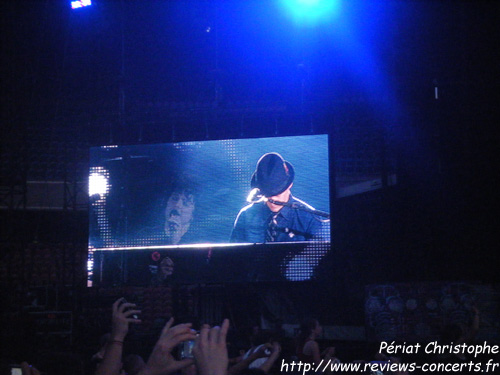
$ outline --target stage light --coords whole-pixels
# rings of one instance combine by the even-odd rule
[[[91,0],[78,0],[76,1],[71,1],[71,5],[72,9],[76,9],[81,8],[92,5],[91,2]]]
[[[108,176],[108,172],[104,168],[100,167],[93,167],[91,172],[89,176],[89,197],[98,197],[98,199],[102,199],[106,195],[107,195],[109,191]]]
[[[333,16],[338,14],[340,6],[340,0],[282,0],[284,5],[296,21],[301,24],[313,24],[330,19]]]

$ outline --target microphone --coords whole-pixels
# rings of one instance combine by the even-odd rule
[[[276,201],[272,199],[268,198],[263,198],[267,201],[273,204],[283,206],[287,206],[293,208],[291,209],[296,209],[306,211],[318,216],[330,219],[330,214],[326,212],[314,209],[314,208],[299,202],[286,202]]]
[[[292,204],[287,202],[278,201],[268,198],[267,197],[267,201],[273,204],[283,206],[292,206]]]
[[[256,188],[252,189],[247,197],[246,201],[249,203],[257,203],[262,201],[266,198],[261,193],[259,188]]]

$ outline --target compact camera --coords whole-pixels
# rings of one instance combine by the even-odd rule
[[[179,345],[179,355],[181,359],[189,358],[193,358],[193,351],[192,353],[195,344],[195,340],[187,340],[189,341],[185,341],[180,344]]]

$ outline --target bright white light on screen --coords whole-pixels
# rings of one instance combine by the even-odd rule
[[[92,5],[91,4],[91,0],[79,0],[77,1],[72,1],[71,4],[72,9],[76,9],[88,6]]]
[[[89,179],[89,196],[91,197],[97,194],[101,197],[102,197],[107,194],[109,190],[108,179],[105,175],[101,173],[94,172],[90,174]]]

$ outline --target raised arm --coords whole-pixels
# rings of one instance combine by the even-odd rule
[[[138,375],[167,375],[188,366],[193,363],[193,359],[188,358],[181,360],[176,360],[171,353],[174,348],[183,341],[194,340],[196,337],[196,333],[191,328],[191,323],[181,324],[171,327],[175,319],[171,318],[164,327],[160,336],[144,368],[140,371]]]
[[[136,305],[132,303],[128,303],[124,298],[120,298],[112,305],[112,330],[110,338],[107,344],[103,360],[97,368],[95,375],[119,375],[121,370],[122,362],[123,343],[128,331],[130,323],[140,323],[140,320],[132,317],[132,316],[140,313],[140,311],[135,309]]]

